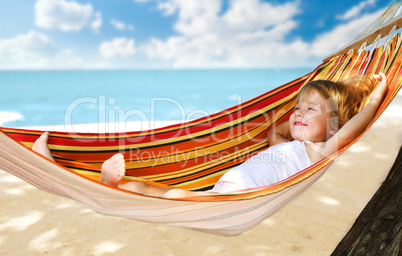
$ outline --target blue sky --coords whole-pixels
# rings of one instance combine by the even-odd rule
[[[251,68],[312,67],[318,65],[323,57],[349,42],[387,7],[393,1],[383,0],[362,0],[358,1],[342,0],[333,1],[311,0],[292,0],[288,1],[270,0],[11,0],[0,0],[0,69],[146,69],[169,68]]]

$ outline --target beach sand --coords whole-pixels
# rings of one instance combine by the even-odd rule
[[[276,213],[249,231],[235,237],[223,237],[179,227],[161,225],[102,215],[73,200],[44,192],[13,176],[0,170],[0,255],[158,255],[245,255],[249,256],[276,255],[329,255],[348,231],[364,207],[378,189],[391,167],[402,144],[402,94],[400,93],[387,110],[369,131],[356,143],[338,158],[321,178],[300,196]]]

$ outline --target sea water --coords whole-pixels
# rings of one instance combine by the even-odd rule
[[[187,121],[208,115],[241,103],[306,74],[312,69],[238,69],[236,70],[125,70],[117,71],[113,70],[101,71],[0,71],[0,126],[12,127],[37,126],[107,122],[155,121],[170,120]]]

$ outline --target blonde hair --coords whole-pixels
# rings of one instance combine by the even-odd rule
[[[296,103],[306,97],[308,97],[311,92],[316,91],[327,100],[331,121],[331,129],[338,131],[341,127],[364,107],[368,103],[371,94],[374,88],[374,85],[371,79],[365,76],[355,76],[345,80],[336,82],[328,80],[316,80],[308,82],[300,91],[296,99]]]

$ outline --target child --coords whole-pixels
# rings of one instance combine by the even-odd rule
[[[197,192],[155,186],[134,181],[119,185],[125,174],[125,162],[122,154],[117,154],[103,163],[101,171],[101,181],[109,185],[129,190],[134,192],[168,198],[179,198],[214,193],[222,193],[269,185],[291,176],[326,157],[331,155],[354,140],[365,129],[378,108],[388,88],[387,79],[383,72],[373,76],[380,81],[378,88],[372,93],[372,83],[370,79],[363,80],[356,77],[340,82],[333,82],[325,80],[311,81],[302,88],[297,97],[294,112],[288,121],[269,130],[266,136],[271,147],[250,158],[242,164],[232,169],[220,178],[212,190]],[[47,146],[48,134],[46,131],[34,144],[33,150],[53,160],[52,156]]]

